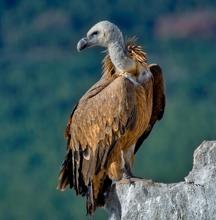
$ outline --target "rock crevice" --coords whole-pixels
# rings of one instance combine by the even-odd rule
[[[178,220],[182,219],[187,220],[216,220],[216,141],[205,141],[194,151],[193,164],[193,168],[183,182],[168,184],[151,182],[146,180],[138,179],[132,184],[126,184],[121,182],[114,184],[108,196],[105,207],[109,214],[109,220]]]

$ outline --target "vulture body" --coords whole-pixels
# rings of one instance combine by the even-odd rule
[[[163,78],[161,69],[157,64],[148,65],[146,56],[141,47],[130,41],[125,45],[120,30],[113,24],[107,21],[102,21],[97,24],[87,33],[87,37],[80,40],[78,44],[78,50],[93,46],[100,46],[107,47],[108,51],[103,62],[103,74],[100,80],[87,91],[75,107],[70,117],[67,125],[65,134],[67,141],[67,154],[61,170],[59,178],[60,180],[58,188],[63,191],[67,186],[75,189],[76,193],[87,197],[87,214],[93,214],[96,208],[104,205],[105,195],[113,181],[118,181],[124,178],[130,178],[134,155],[137,151],[146,137],[148,136],[156,121],[161,119],[163,115],[165,104],[165,100]]]

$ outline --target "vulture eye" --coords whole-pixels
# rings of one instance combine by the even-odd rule
[[[95,31],[90,35],[93,37],[99,34],[99,31]]]

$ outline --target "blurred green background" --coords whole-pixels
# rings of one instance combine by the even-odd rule
[[[156,181],[173,182],[183,180],[191,168],[193,150],[204,140],[210,140],[216,138],[216,119],[215,115],[216,101],[216,1],[210,0],[144,0],[125,1],[103,0],[99,1],[63,0],[0,0],[0,151],[0,220],[58,220],[87,219],[84,199],[76,197],[71,189],[63,193],[56,191],[57,179],[60,166],[65,153],[64,129],[72,107],[87,89],[100,78],[101,71],[102,49],[91,49],[78,54],[75,49],[77,41],[84,35],[90,26],[101,20],[107,19],[117,24],[126,36],[137,35],[139,44],[143,45],[148,54],[150,62],[161,64],[166,82],[167,103],[164,117],[162,121],[156,125],[148,139],[143,145],[136,158],[134,173],[145,178],[151,178]],[[106,213],[102,209],[97,211],[95,219],[106,219]]]

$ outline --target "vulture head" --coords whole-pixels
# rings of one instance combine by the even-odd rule
[[[78,43],[77,46],[77,50],[80,51],[86,48],[97,46],[99,46],[107,48],[112,44],[117,43],[123,46],[124,44],[123,36],[121,32],[118,27],[114,24],[108,21],[102,21],[96,24],[92,27],[90,29],[87,33],[86,37],[82,38]]]

